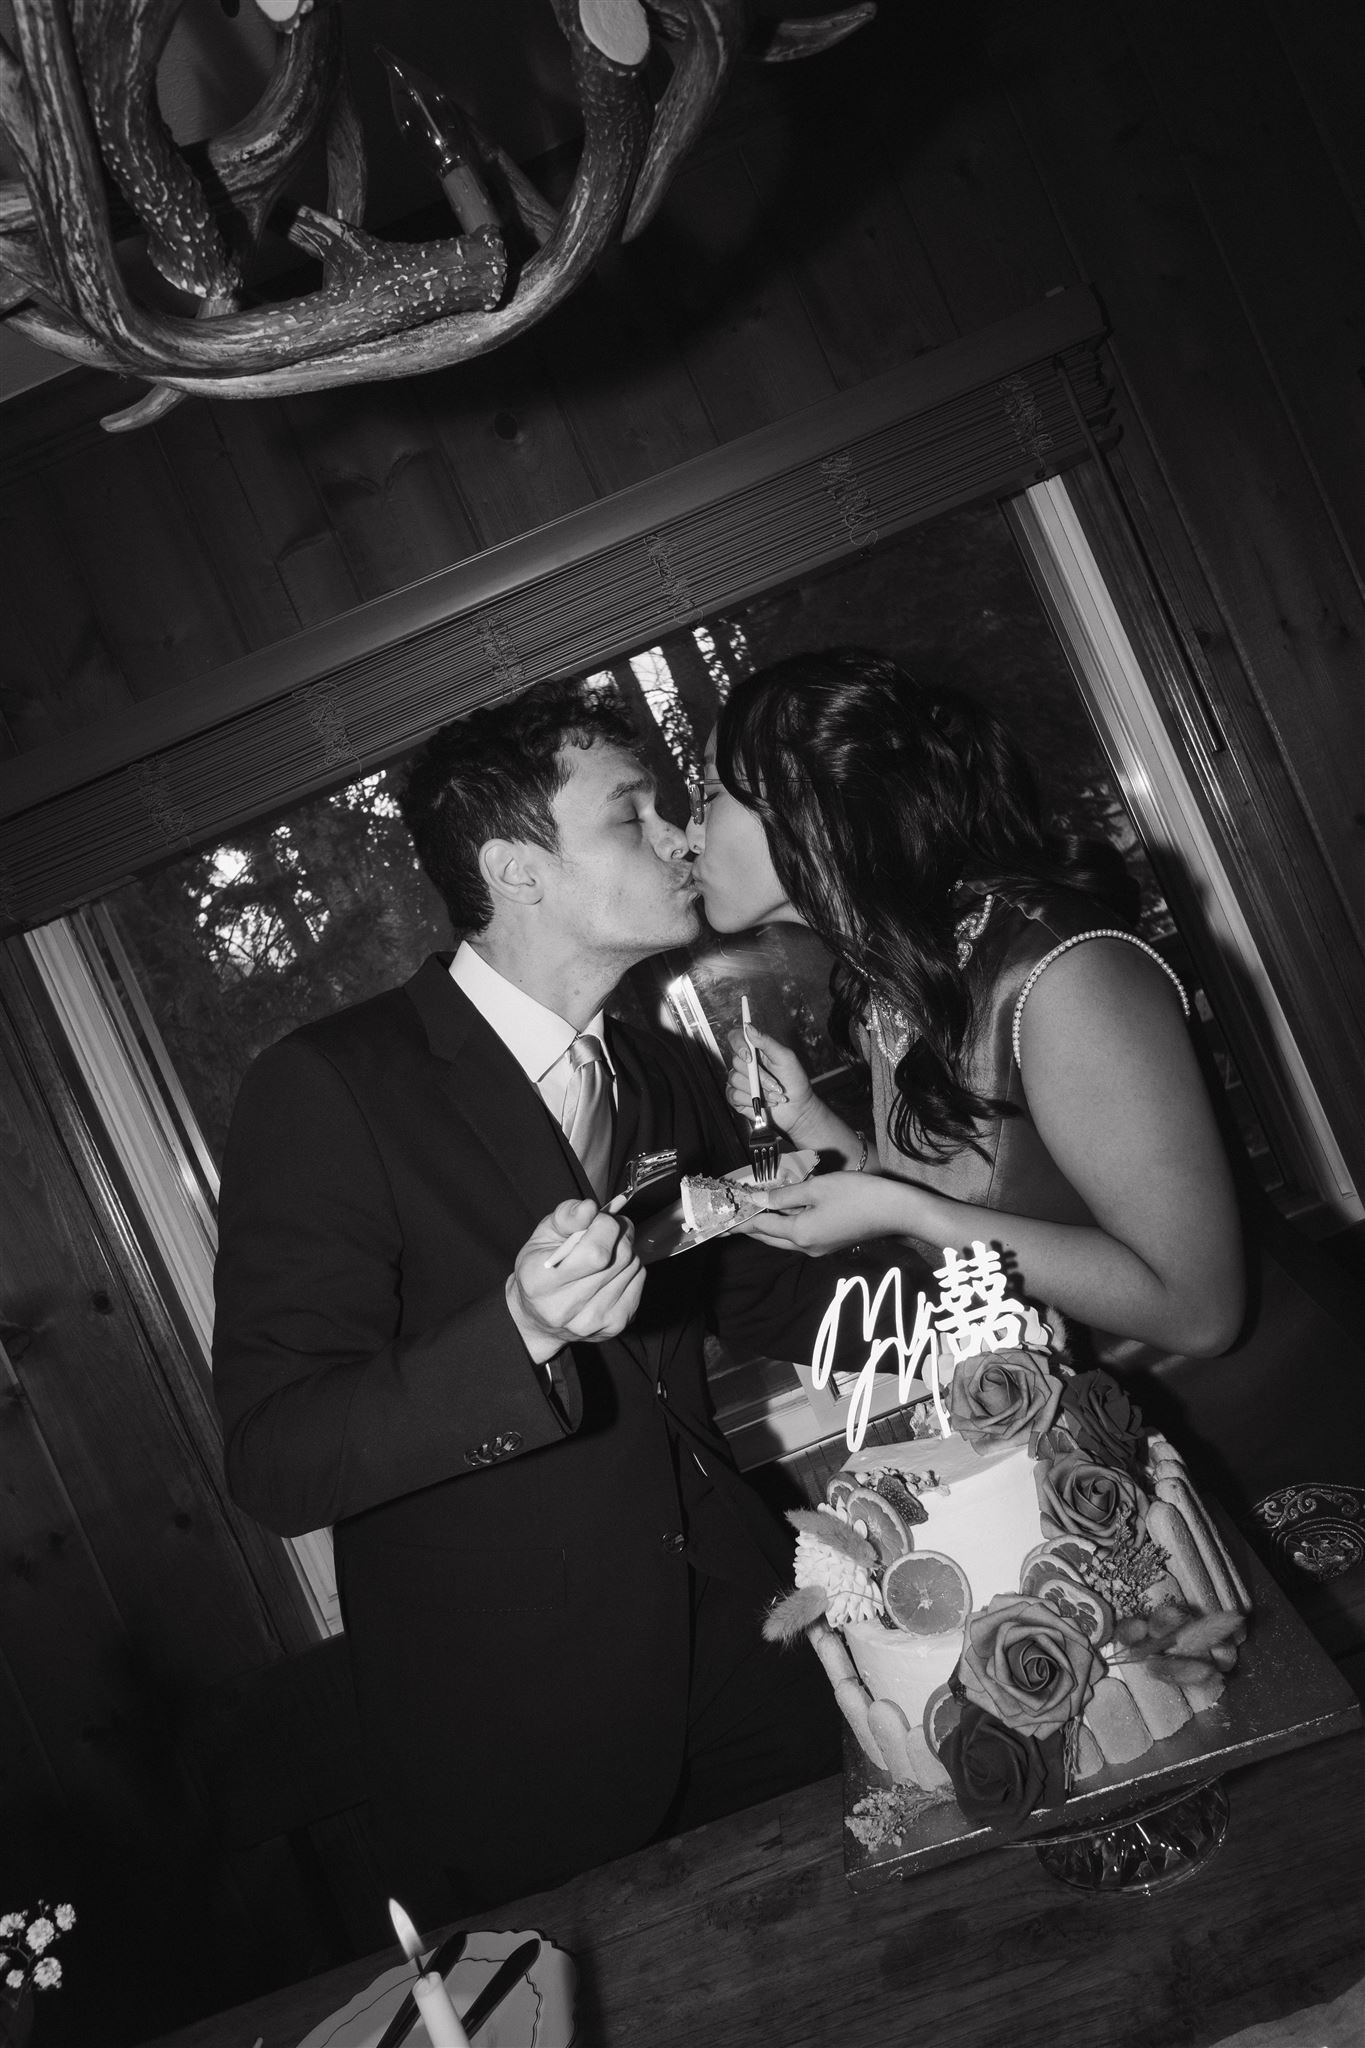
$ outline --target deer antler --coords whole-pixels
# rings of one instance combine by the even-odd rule
[[[148,378],[156,392],[106,425],[131,426],[166,409],[176,392],[246,398],[412,375],[486,352],[528,328],[572,291],[614,239],[638,233],[653,215],[674,170],[711,113],[750,27],[749,0],[645,0],[661,33],[677,46],[673,75],[651,118],[642,80],[651,26],[641,0],[551,0],[569,50],[585,128],[573,185],[557,216],[497,146],[478,138],[537,245],[505,303],[506,255],[495,228],[424,244],[385,243],[360,230],[365,188],[363,147],[343,75],[339,10],[330,0],[295,18],[264,96],[244,123],[204,147],[180,149],[165,127],[156,102],[156,69],[181,0],[13,0],[20,62],[0,43],[0,116],[12,139],[23,183],[0,186],[0,313],[29,338],[89,365]],[[242,306],[243,269],[293,164],[325,123],[329,166],[328,212],[300,206],[282,224],[291,240],[324,260],[323,287],[282,303]],[[201,300],[192,317],[135,298],[117,257],[124,206],[146,235],[153,262],[169,283]],[[873,10],[865,4],[800,28],[813,43],[849,32]],[[289,12],[285,0],[259,0],[273,20]]]

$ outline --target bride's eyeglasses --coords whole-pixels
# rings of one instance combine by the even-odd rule
[[[696,827],[704,826],[706,819],[706,799],[704,779],[700,773],[695,772],[687,774],[686,783],[689,805],[689,822]]]

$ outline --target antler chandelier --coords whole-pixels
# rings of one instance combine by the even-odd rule
[[[565,202],[554,210],[508,155],[470,123],[470,162],[483,170],[535,253],[515,266],[492,206],[457,236],[423,243],[385,241],[361,230],[367,184],[363,140],[344,72],[340,0],[256,0],[280,32],[274,72],[250,116],[206,145],[180,149],[157,107],[156,68],[183,0],[13,0],[18,50],[0,44],[0,117],[22,176],[0,184],[0,318],[29,339],[82,365],[148,380],[154,392],[105,424],[124,428],[158,415],[187,393],[229,398],[266,397],[429,372],[494,349],[540,320],[580,283],[609,245],[635,236],[650,222],[681,160],[707,121],[743,46],[772,61],[825,50],[871,17],[872,3],[762,27],[750,0],[549,0],[568,46],[583,125],[582,152]],[[256,260],[267,221],[323,266],[321,286],[284,300],[255,298]],[[326,208],[285,202],[288,180],[317,137],[326,144]],[[130,253],[143,244],[155,272],[198,306],[179,311],[173,295],[139,286]],[[652,103],[643,78],[654,42],[665,45],[673,64],[663,93]]]

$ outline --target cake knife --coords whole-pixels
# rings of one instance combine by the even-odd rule
[[[375,2048],[395,2048],[405,2040],[418,2018],[418,2008],[413,1994],[409,1990],[377,2043]],[[459,1930],[449,1936],[432,1954],[424,1966],[426,1972],[444,1975],[461,1959],[469,1937],[467,1930]]]
[[[461,2016],[461,2023],[470,2041],[497,2007],[528,1972],[539,1955],[542,1945],[541,1937],[535,1936],[519,1944],[502,1962]]]

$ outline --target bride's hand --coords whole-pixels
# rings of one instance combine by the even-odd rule
[[[764,1096],[774,1121],[786,1135],[796,1138],[797,1126],[822,1107],[798,1058],[791,1050],[767,1034],[751,1027],[752,1042],[757,1053]],[[726,1097],[731,1108],[750,1122],[753,1117],[748,1055],[744,1032],[741,1026],[729,1034],[731,1062],[727,1078]]]
[[[863,1240],[896,1235],[906,1229],[904,1185],[875,1174],[843,1171],[819,1175],[797,1184],[767,1188],[767,1209],[743,1228],[747,1234],[767,1244],[816,1256],[847,1248]]]

